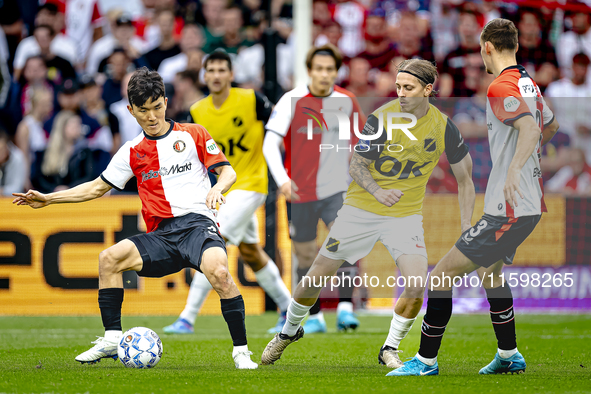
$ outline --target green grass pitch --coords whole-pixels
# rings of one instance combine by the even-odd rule
[[[287,348],[282,359],[273,366],[262,366],[253,371],[236,371],[231,357],[231,342],[223,317],[198,317],[195,335],[164,335],[161,328],[174,321],[174,317],[123,317],[123,327],[144,326],[154,329],[162,338],[164,350],[162,360],[153,370],[128,370],[119,361],[103,360],[95,365],[81,365],[73,360],[77,354],[88,349],[102,328],[100,317],[0,317],[0,393],[199,393],[203,392],[222,393],[354,392],[425,393],[453,392],[457,393],[520,392],[542,393],[591,392],[591,315],[517,315],[518,348],[527,360],[527,372],[521,375],[478,376],[478,370],[492,359],[496,350],[496,342],[489,317],[485,315],[454,315],[448,326],[439,357],[440,375],[436,377],[384,377],[389,368],[377,364],[377,354],[386,337],[390,322],[388,316],[360,316],[361,326],[355,333],[336,333],[334,314],[326,314],[329,334],[309,335]],[[263,348],[272,337],[264,332],[275,323],[276,314],[268,313],[262,316],[247,316],[247,326],[250,350],[254,352],[253,359],[259,362]],[[401,347],[403,360],[414,355],[418,348],[420,333],[419,319]]]

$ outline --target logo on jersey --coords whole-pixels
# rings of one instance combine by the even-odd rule
[[[177,153],[180,153],[184,151],[186,147],[186,146],[185,142],[181,140],[178,140],[174,143],[173,148]]]
[[[208,154],[215,155],[220,153],[220,151],[217,145],[213,139],[210,139],[206,141],[206,150]]]
[[[520,105],[520,101],[516,98],[512,96],[510,96],[504,99],[504,107],[505,111],[510,112],[516,112]]]
[[[140,155],[140,153],[138,152],[136,152],[136,157],[140,160],[142,160],[146,158],[146,154]]]
[[[164,177],[164,176],[177,174],[186,172],[191,171],[192,167],[192,162],[188,162],[182,165],[177,164],[173,166],[169,169],[165,167],[161,167],[160,169],[155,171],[153,170],[148,171],[147,173],[142,171],[141,175],[142,177],[142,183],[160,176]]]
[[[326,249],[331,252],[336,252],[338,249],[340,242],[341,241],[336,240],[333,238],[329,238],[329,239],[326,245]]]
[[[541,170],[540,169],[536,167],[535,169],[534,167],[533,173],[533,177],[536,178],[541,178],[542,176]]]
[[[234,117],[233,119],[233,123],[235,127],[239,127],[243,125],[243,121],[242,118],[238,117]]]
[[[428,152],[432,152],[436,151],[436,142],[434,139],[428,138],[424,140],[424,147],[427,153]]]

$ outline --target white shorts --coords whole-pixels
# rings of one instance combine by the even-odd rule
[[[221,204],[217,216],[217,221],[221,227],[219,229],[222,236],[226,238],[228,242],[234,245],[238,245],[243,242],[247,244],[254,244],[259,243],[258,224],[255,212],[261,204],[263,204],[266,198],[266,194],[243,190],[232,190],[226,197],[226,204]]]
[[[395,261],[402,255],[420,255],[427,258],[422,221],[422,215],[413,215],[400,218],[380,215],[348,205],[343,205],[329,233],[320,250],[320,254],[334,260],[345,260],[349,262],[355,262],[369,254],[377,241],[381,241]]]

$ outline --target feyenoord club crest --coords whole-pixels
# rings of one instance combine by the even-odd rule
[[[186,145],[183,140],[178,140],[174,143],[173,147],[175,151],[179,153],[184,151],[186,147]]]

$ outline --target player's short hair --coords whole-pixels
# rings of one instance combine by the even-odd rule
[[[136,70],[130,78],[127,90],[128,97],[130,104],[140,107],[152,98],[153,103],[161,97],[165,97],[165,87],[162,79],[158,72],[150,70],[146,67],[141,67],[140,69]]]
[[[480,37],[483,43],[487,42],[491,42],[494,47],[498,52],[502,52],[506,50],[513,51],[517,50],[518,40],[518,31],[513,22],[507,19],[500,18],[496,18],[487,23],[483,29]]]
[[[339,49],[335,46],[329,43],[328,43],[318,47],[314,47],[309,50],[306,57],[306,65],[309,71],[312,69],[312,62],[313,58],[317,55],[325,55],[333,57],[335,61],[336,69],[339,70],[342,64],[343,60],[342,54]]]
[[[204,62],[204,68],[207,69],[208,63],[214,61],[226,61],[228,65],[229,71],[232,71],[232,61],[230,56],[225,50],[221,49],[217,49],[207,56],[207,57]]]
[[[431,61],[413,58],[414,59],[408,59],[403,61],[396,66],[398,72],[404,72],[412,75],[419,80],[419,82],[424,88],[429,84],[434,85],[436,80],[438,77],[438,72],[436,66]],[[432,89],[430,96],[435,96],[438,92]]]

